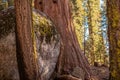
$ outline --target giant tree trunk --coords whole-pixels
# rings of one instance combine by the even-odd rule
[[[79,46],[78,40],[77,40],[75,32],[72,21],[71,16],[69,4],[69,0],[35,0],[35,8],[40,10],[42,11],[50,17],[56,25],[56,27],[60,34],[62,39],[61,46],[62,46],[61,48],[61,52],[59,56],[59,59],[57,63],[56,72],[61,75],[68,74],[70,74],[74,76],[79,75],[79,77],[79,78],[81,77],[79,74],[82,73],[81,74],[85,73],[86,78],[90,78],[91,74],[90,67],[88,62],[81,50]],[[84,71],[82,72],[80,72],[79,69],[81,69]],[[77,75],[76,74],[75,71],[77,71],[78,69],[78,72]]]
[[[16,36],[17,52],[17,58],[19,71],[20,77],[21,80],[36,80],[37,76],[36,78],[37,74],[35,73],[37,73],[35,63],[34,50],[33,45],[31,32],[32,30],[31,31],[32,27],[32,22],[31,13],[32,13],[31,11],[30,0],[15,0],[16,16],[17,27],[16,28]]]
[[[120,80],[120,0],[107,0],[107,6],[108,10],[107,8],[108,20],[108,29],[109,27],[108,31],[110,32],[108,32],[109,36],[109,40],[110,48],[109,46],[110,52],[110,80]]]

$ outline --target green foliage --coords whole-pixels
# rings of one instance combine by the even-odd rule
[[[102,24],[101,19],[102,21],[102,16],[100,8],[100,0],[71,0],[72,6],[72,15],[73,21],[75,28],[78,39],[80,46],[85,52],[86,56],[90,58],[89,60],[90,64],[92,61],[94,64],[95,60],[97,62],[104,63],[104,57],[106,53],[106,49],[105,45],[104,38],[102,30],[103,25]],[[106,8],[105,6],[104,8]],[[87,31],[88,29],[88,33]]]
[[[33,24],[35,33],[37,31],[39,31],[41,36],[41,38],[42,42],[45,36],[46,38],[46,42],[50,42],[52,36],[53,38],[56,36],[54,36],[56,33],[56,31],[55,31],[53,23],[49,20],[47,18],[43,17],[40,15],[33,12],[33,16],[32,14],[33,18]]]

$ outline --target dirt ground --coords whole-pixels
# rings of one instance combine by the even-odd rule
[[[100,80],[109,80],[109,67],[104,66],[100,66],[96,67],[95,66],[91,66],[92,72],[100,78]]]

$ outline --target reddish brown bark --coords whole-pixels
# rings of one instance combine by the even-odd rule
[[[36,80],[37,73],[35,63],[34,51],[31,33],[32,29],[31,31],[32,27],[32,20],[31,16],[32,12],[31,11],[30,0],[15,0],[15,4],[16,16],[17,27],[16,28],[16,36],[17,52],[17,57],[19,72],[20,76],[20,80]]]
[[[56,27],[60,34],[62,39],[61,46],[62,44],[61,51],[57,65],[56,72],[62,75],[65,74],[71,74],[74,70],[74,68],[79,67],[80,67],[84,70],[86,77],[90,77],[91,75],[90,67],[88,62],[81,50],[79,46],[79,45],[75,32],[71,17],[70,7],[69,0],[35,0],[35,8],[40,10],[46,14],[52,19],[56,26]]]

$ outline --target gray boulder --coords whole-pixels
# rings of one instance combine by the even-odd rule
[[[39,76],[41,79],[42,80],[48,80],[53,72],[55,68],[55,66],[57,62],[58,56],[60,52],[60,36],[57,31],[56,32],[55,26],[52,22],[46,15],[39,11],[35,10],[33,10],[33,26],[34,32],[32,34],[36,35],[34,37],[35,41],[34,41],[36,45],[35,46],[38,58],[39,72]],[[16,49],[15,32],[16,23],[15,20],[15,11],[13,7],[9,8],[5,10],[2,10],[0,13],[0,80],[19,80],[19,75],[17,66],[16,53]]]

